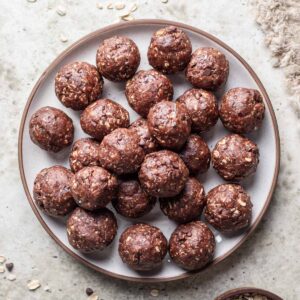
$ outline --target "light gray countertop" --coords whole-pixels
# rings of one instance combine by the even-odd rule
[[[243,245],[240,249],[219,265],[186,280],[171,283],[147,284],[128,283],[99,274],[82,265],[60,249],[44,230],[35,217],[26,199],[19,176],[17,156],[17,135],[22,112],[28,96],[35,82],[52,60],[69,45],[84,35],[118,20],[119,11],[96,8],[96,0],[83,1],[37,0],[34,4],[23,0],[1,1],[0,10],[0,184],[1,191],[0,226],[0,253],[15,264],[13,272],[16,276],[16,281],[7,280],[8,271],[0,275],[0,299],[86,299],[85,289],[90,286],[99,295],[99,299],[152,299],[151,290],[159,289],[159,299],[197,299],[208,300],[229,289],[242,286],[253,286],[267,289],[277,293],[287,300],[295,300],[300,298],[300,264],[299,259],[300,247],[300,201],[299,197],[300,185],[300,157],[299,153],[300,145],[299,113],[293,111],[290,104],[291,97],[285,90],[284,76],[282,70],[272,68],[271,55],[264,45],[264,36],[255,22],[255,8],[245,1],[214,0],[206,1],[171,0],[165,5],[158,0],[138,1],[122,1],[127,4],[138,3],[138,8],[133,14],[135,18],[163,18],[187,23],[212,33],[236,50],[255,70],[265,86],[273,104],[277,116],[281,138],[281,169],[278,185],[270,207],[255,233]],[[32,279],[38,279],[43,286],[32,293],[27,288],[27,282]],[[66,16],[59,16],[56,11],[58,4],[66,7]],[[44,291],[45,286],[50,286],[51,292]],[[61,40],[62,36],[68,39],[64,44]]]

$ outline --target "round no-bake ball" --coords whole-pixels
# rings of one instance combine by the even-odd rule
[[[81,207],[88,210],[95,210],[106,206],[112,199],[116,197],[117,193],[118,183],[116,177],[106,170],[100,167],[96,166],[92,166],[90,167],[86,167],[77,172],[72,180],[71,189],[72,194],[77,204]]]
[[[144,161],[141,166],[139,173],[139,179],[142,186],[145,191],[150,195],[157,197],[172,197],[178,195],[182,190],[188,178],[189,173],[188,169],[178,154],[175,153],[168,150],[163,150],[151,153],[146,156]]]
[[[213,48],[206,47],[202,48],[199,48],[194,52],[186,70],[186,78],[194,87],[212,90],[215,90],[226,82],[229,72],[229,64],[224,54],[218,50]]]
[[[51,216],[64,216],[71,212],[75,208],[76,204],[71,193],[70,188],[71,181],[74,176],[72,172],[64,167],[60,166],[55,166],[43,169],[39,172],[34,181],[33,196],[34,199],[39,208],[47,214]]]
[[[99,145],[100,145],[97,141],[90,138],[81,138],[74,143],[69,157],[69,162],[71,169],[74,173],[77,172],[83,168],[89,166],[99,166],[98,154],[99,150]]]
[[[191,58],[192,48],[191,42],[189,38],[184,31],[174,26],[169,26],[164,28],[160,29],[153,34],[150,45],[148,49],[148,57],[149,63],[152,67],[161,72],[165,74],[170,74],[178,72],[184,70]]]
[[[241,229],[246,227],[250,224],[252,213],[252,204],[249,196],[246,192],[240,185],[234,184],[223,184],[214,188],[207,193],[206,200],[205,217],[208,223],[209,223],[218,230],[222,232],[229,233],[235,232]]]
[[[206,224],[200,221],[194,221],[189,223],[178,226],[172,234],[170,238],[169,245],[169,250],[170,256],[175,263],[179,266],[187,270],[196,270],[205,267],[208,263],[212,261],[214,255],[215,247],[215,239],[213,234]]]
[[[165,237],[159,228],[146,224],[136,224],[127,228],[122,234],[119,241],[119,254],[123,262],[127,264],[131,268],[135,270],[143,271],[147,271],[152,270],[161,266],[163,260],[167,252],[167,241]]]
[[[164,75],[160,73],[155,70],[148,70],[146,71],[142,70],[137,73],[133,78],[126,83],[126,88],[125,93],[129,104],[137,113],[146,118],[149,112],[150,108],[160,101],[167,100],[172,100],[173,96],[173,86],[170,80]]]
[[[265,108],[261,94],[257,90],[253,89],[243,88],[233,88],[228,91],[222,98],[220,109],[220,117],[224,126],[229,130],[236,133],[248,133],[259,128],[261,124],[264,117]]]
[[[182,159],[188,168],[191,174],[203,173],[208,170],[210,165],[211,155],[209,148],[206,142],[198,135],[193,134],[189,136],[189,137],[186,143],[179,154]]]
[[[86,253],[92,252],[98,250],[102,250],[112,243],[117,233],[117,221],[114,215],[111,211],[106,208],[100,209],[94,212],[89,212],[79,207],[77,207],[68,219],[67,224],[67,234],[69,242],[71,246],[80,251]]]
[[[142,148],[139,144],[139,138],[136,133],[129,129],[124,128],[120,128],[115,130],[104,138],[100,145],[99,153],[99,157],[100,165],[105,168],[119,175],[124,174],[134,173],[138,170],[144,159],[145,154]]]
[[[84,132],[97,139],[101,141],[105,135],[109,134],[109,133],[118,128],[124,127],[128,127],[130,123],[129,119],[129,115],[128,111],[119,104],[109,99],[100,99],[90,105],[85,109],[81,115],[80,119],[80,123],[82,128]]]
[[[156,202],[156,198],[149,195],[143,190],[138,180],[133,179],[129,180],[120,181],[119,185],[118,194],[116,198],[112,202],[113,205],[117,212],[122,215],[129,218],[138,218],[143,216],[150,212],[154,206]]]
[[[147,122],[147,120],[140,118],[131,124],[129,128],[130,129],[136,133],[139,137],[139,144],[143,149],[146,155],[152,152],[157,151],[161,148],[159,144],[156,140],[150,133]]]
[[[170,219],[180,223],[184,223],[192,221],[201,216],[205,203],[205,194],[203,185],[199,182],[196,178],[190,177],[187,181],[183,190],[180,194],[174,197],[166,198],[160,198],[160,205],[161,209],[166,216]]]
[[[191,131],[191,120],[187,110],[183,104],[176,102],[166,101],[162,101],[153,106],[150,110],[148,117],[148,124],[150,133],[154,136],[161,146],[165,147],[165,148],[177,150],[181,148],[186,141]]]
[[[32,141],[42,149],[52,152],[58,152],[70,145],[73,141],[74,135],[74,129],[72,120],[62,111],[58,109],[48,106],[38,109],[32,116],[30,120],[29,126],[29,130],[30,136]]]
[[[187,109],[191,119],[192,123],[192,131],[198,133],[209,130],[217,123],[218,119],[218,104],[216,98],[212,92],[201,89],[191,89],[186,91],[183,95],[179,97],[177,101],[185,105]]]
[[[103,88],[103,80],[96,67],[88,63],[84,62],[73,62],[62,67],[55,77],[55,92],[58,98],[62,103],[64,105],[75,110],[82,110],[101,96]]]
[[[137,46],[132,40],[127,37],[121,36],[114,36],[104,40],[100,45],[97,51],[96,59],[97,67],[100,73],[108,80],[116,82],[128,80],[130,78],[134,75],[140,63],[140,55],[139,50]]]
[[[231,180],[238,181],[249,176],[255,172],[259,161],[259,151],[257,145],[251,140],[237,134],[232,134],[224,137],[217,143],[212,152],[212,163],[218,174],[226,180]]]

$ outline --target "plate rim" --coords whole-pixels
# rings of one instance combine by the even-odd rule
[[[196,27],[179,22],[162,19],[139,19],[126,22],[120,22],[103,27],[84,36],[73,43],[58,55],[48,66],[35,84],[26,103],[22,116],[19,129],[18,144],[18,159],[20,175],[23,187],[28,201],[36,217],[50,237],[66,252],[80,262],[96,271],[114,278],[135,282],[149,283],[166,282],[178,280],[186,278],[198,273],[206,270],[226,259],[242,245],[256,229],[262,218],[265,214],[271,202],[278,178],[280,163],[280,139],[277,121],[272,104],[264,86],[254,71],[250,66],[238,53],[225,43],[213,35]],[[271,117],[272,125],[275,135],[275,153],[276,161],[271,186],[265,203],[255,222],[249,228],[242,239],[231,249],[208,265],[206,268],[194,271],[187,271],[180,275],[175,276],[158,278],[154,277],[136,277],[123,275],[103,269],[94,265],[71,250],[55,235],[43,219],[40,213],[35,205],[28,187],[24,170],[23,161],[23,136],[25,127],[25,123],[30,106],[36,93],[40,86],[45,80],[47,76],[70,52],[79,47],[86,42],[109,31],[121,29],[132,26],[137,26],[140,25],[159,25],[163,26],[170,25],[179,27],[188,30],[211,40],[231,53],[246,69],[259,88],[268,107]]]

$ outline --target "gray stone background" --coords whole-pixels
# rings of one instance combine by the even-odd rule
[[[101,299],[152,299],[151,290],[158,289],[158,299],[195,299],[210,300],[219,294],[229,289],[244,286],[252,286],[264,288],[279,294],[285,299],[295,300],[300,298],[300,265],[299,261],[300,245],[299,231],[300,225],[299,193],[300,189],[299,122],[300,115],[291,103],[294,99],[286,90],[284,73],[280,68],[274,69],[272,65],[272,55],[264,43],[264,36],[255,20],[256,6],[244,0],[196,0],[192,1],[180,0],[170,0],[165,4],[159,0],[123,1],[128,7],[135,2],[139,8],[132,14],[134,18],[163,18],[187,23],[212,33],[228,44],[244,57],[257,73],[265,86],[272,101],[278,120],[281,137],[282,159],[280,175],[278,185],[270,207],[257,230],[245,244],[228,259],[217,266],[189,279],[171,283],[151,284],[130,283],[106,277],[87,268],[62,251],[48,236],[35,217],[26,199],[19,176],[17,157],[17,136],[21,115],[28,96],[35,82],[52,60],[64,49],[79,38],[90,32],[117,21],[121,11],[96,8],[97,1],[106,4],[116,1],[78,0],[38,0],[33,3],[23,0],[0,0],[0,186],[1,190],[0,207],[0,255],[4,256],[15,265],[13,272],[17,279],[13,281],[7,279],[8,272],[0,273],[0,299],[72,299],[77,300],[86,299],[85,289],[90,286]],[[30,279],[38,279],[42,286],[34,292],[28,290],[27,284]],[[63,5],[66,9],[66,16],[59,16],[56,11],[58,5]],[[43,290],[47,286],[51,292]]]

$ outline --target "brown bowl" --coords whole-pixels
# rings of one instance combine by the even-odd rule
[[[282,298],[268,291],[261,289],[254,288],[250,288],[244,287],[246,288],[239,288],[230,290],[218,296],[215,300],[227,300],[231,298],[229,297],[235,297],[243,295],[248,293],[252,294],[256,295],[255,294],[267,297],[268,299],[269,300],[283,300]]]

